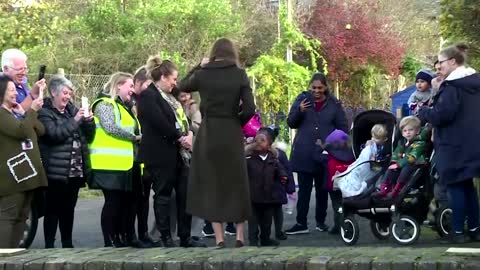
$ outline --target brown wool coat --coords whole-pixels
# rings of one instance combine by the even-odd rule
[[[237,67],[234,63],[225,61],[215,61],[202,68],[198,67],[191,71],[179,85],[181,91],[199,91],[202,100],[200,108],[203,118],[194,144],[187,197],[187,212],[205,219],[215,222],[242,222],[248,219],[251,213],[249,187],[243,143],[242,126],[253,116],[255,109],[254,101],[248,78],[245,71]],[[240,100],[243,104],[240,114],[239,107]]]
[[[37,136],[43,135],[44,131],[44,126],[37,120],[37,112],[30,110],[26,112],[24,119],[17,119],[8,111],[0,106],[0,124],[1,122],[0,134],[0,196],[3,196],[26,191],[32,190],[39,187],[47,186],[47,179],[41,161],[39,147],[37,141]],[[22,142],[28,139],[32,141],[33,147],[31,150],[22,150]],[[10,170],[8,164],[12,165],[18,162],[18,166],[10,166],[15,168],[13,174]],[[26,180],[17,182],[14,176],[14,173],[18,180]],[[28,164],[27,160],[30,160],[32,167]]]

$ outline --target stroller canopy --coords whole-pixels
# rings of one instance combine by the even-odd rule
[[[352,124],[351,132],[352,136],[352,146],[355,158],[358,158],[362,149],[361,146],[371,139],[371,131],[372,127],[376,124],[382,124],[386,126],[388,133],[389,140],[385,144],[385,149],[387,153],[391,153],[392,149],[393,139],[395,135],[396,117],[391,113],[386,111],[380,110],[371,110],[360,113],[356,116]]]

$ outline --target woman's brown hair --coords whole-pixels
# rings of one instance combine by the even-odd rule
[[[441,51],[440,54],[444,56],[448,59],[455,59],[457,64],[462,65],[466,63],[467,57],[466,53],[469,47],[465,44],[464,43],[460,43],[446,48]]]
[[[210,55],[210,61],[213,61],[221,59],[233,62],[237,64],[238,66],[239,62],[238,57],[238,53],[232,41],[226,38],[219,38],[214,44],[211,50]]]
[[[155,82],[160,80],[162,75],[163,76],[168,76],[172,74],[173,74],[173,72],[177,70],[177,68],[173,62],[166,60],[162,61],[159,55],[156,56],[152,56],[148,59],[145,67],[147,71],[148,76]]]

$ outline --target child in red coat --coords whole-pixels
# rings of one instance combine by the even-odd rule
[[[334,226],[329,231],[330,234],[337,234],[340,232],[341,216],[338,210],[342,202],[342,194],[340,190],[333,190],[333,182],[332,177],[336,174],[344,172],[353,161],[354,163],[355,159],[351,148],[349,145],[349,135],[340,130],[334,130],[326,139],[325,143],[323,146],[324,152],[327,156],[328,160],[327,166],[328,170],[328,181],[327,186],[330,196],[334,213]]]

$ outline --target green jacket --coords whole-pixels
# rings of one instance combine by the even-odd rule
[[[427,129],[422,129],[421,133],[414,138],[411,142],[407,142],[407,140],[402,137],[399,141],[392,155],[391,161],[398,164],[400,168],[402,168],[409,164],[414,165],[424,164],[426,162],[425,155],[426,142],[428,131]]]
[[[44,128],[37,118],[37,112],[29,109],[25,114],[25,118],[21,119],[17,119],[8,111],[4,108],[0,106],[0,121],[1,125],[0,132],[0,196],[3,196],[35,189],[43,186],[47,186],[47,180],[41,160],[40,153],[37,141],[37,136],[44,134]],[[30,149],[24,149],[26,141],[31,141],[31,146],[25,147]]]

